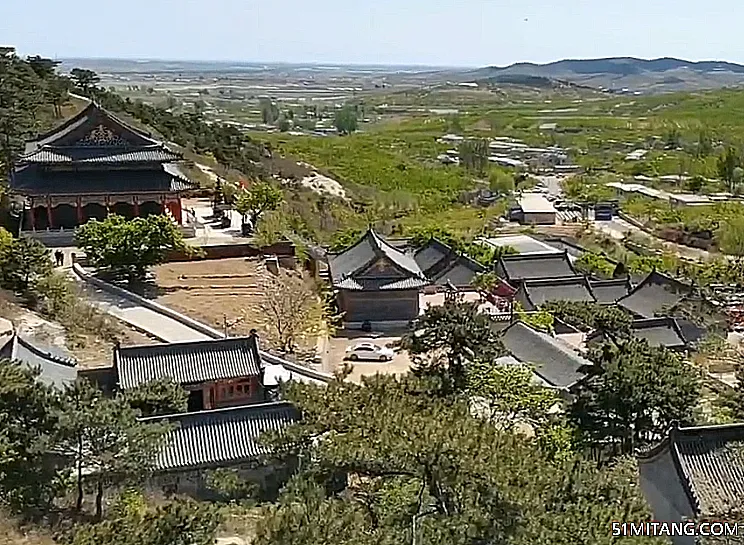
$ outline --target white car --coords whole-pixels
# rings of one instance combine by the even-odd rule
[[[380,346],[370,342],[362,342],[346,348],[346,359],[353,361],[363,360],[370,361],[379,361],[383,362],[392,360],[395,354],[393,350],[389,348]]]

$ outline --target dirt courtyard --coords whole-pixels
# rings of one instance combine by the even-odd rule
[[[259,335],[266,339],[270,337],[268,323],[260,308],[260,304],[272,291],[269,287],[272,277],[261,258],[230,258],[166,264],[153,268],[159,292],[156,301],[223,332],[226,320],[230,336],[248,335],[251,329],[258,329]],[[304,349],[314,348],[315,342],[311,342]]]

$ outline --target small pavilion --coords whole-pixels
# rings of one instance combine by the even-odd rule
[[[113,213],[129,218],[169,212],[178,223],[182,224],[181,193],[197,188],[177,166],[183,155],[167,148],[165,144],[154,139],[147,133],[127,124],[95,103],[91,103],[85,109],[53,130],[27,142],[25,152],[19,159],[9,182],[12,193],[26,198],[26,212],[23,219],[23,230],[72,229],[92,219],[102,219]]]

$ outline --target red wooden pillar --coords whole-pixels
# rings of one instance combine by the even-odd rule
[[[169,202],[169,208],[173,216],[178,224],[182,226],[182,211],[181,207],[180,198],[178,200]]]
[[[166,204],[166,198],[167,197],[163,196],[161,198],[161,214],[165,214],[166,212],[167,205]]]
[[[84,221],[83,215],[82,198],[77,196],[76,205],[77,219],[78,225],[83,225]]]
[[[106,209],[107,216],[111,214],[110,206],[110,202],[109,197],[110,196],[106,195],[104,201]]]
[[[134,217],[138,217],[140,216],[140,212],[138,198],[136,195],[133,199],[133,203]]]
[[[51,201],[52,200],[48,199],[46,204],[47,210],[48,228],[51,228],[50,229],[54,227],[53,216]]]

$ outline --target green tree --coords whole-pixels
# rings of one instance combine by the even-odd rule
[[[34,289],[40,281],[50,275],[53,269],[49,250],[36,240],[24,237],[19,239],[6,239],[0,242],[0,285],[5,289],[25,294]]]
[[[515,304],[515,312],[519,320],[540,331],[551,333],[554,331],[554,318],[552,314],[542,309],[528,313],[524,311],[521,305],[517,302]]]
[[[681,134],[679,130],[675,125],[668,130],[664,136],[665,144],[666,149],[675,149],[681,146]]]
[[[629,336],[632,317],[619,307],[602,305],[597,303],[576,301],[552,301],[542,305],[541,309],[551,314],[560,320],[585,332],[596,330],[602,331],[613,338],[621,338]]]
[[[356,131],[358,127],[357,113],[351,105],[346,105],[336,111],[334,118],[334,125],[339,133],[342,135],[347,135]]]
[[[57,68],[61,62],[55,60],[37,56],[29,57],[25,60],[44,85],[44,101],[53,105],[55,117],[62,117],[62,106],[68,99],[68,94],[72,85],[69,78],[64,77],[57,74]]]
[[[59,65],[61,61],[56,61],[52,59],[42,57],[38,56],[29,56],[26,61],[30,67],[36,74],[40,78],[44,80],[51,79],[56,73],[56,69]]]
[[[290,120],[285,117],[281,117],[278,122],[277,127],[279,128],[280,132],[286,132],[290,130],[292,126],[292,124]]]
[[[456,251],[462,251],[465,243],[464,239],[449,228],[439,225],[433,224],[424,226],[415,226],[406,232],[409,244],[413,247],[418,249],[426,245],[432,239],[436,239]]]
[[[549,417],[549,411],[559,401],[555,392],[536,383],[531,369],[527,366],[501,365],[490,362],[474,362],[467,368],[467,390],[478,412],[493,422],[497,423],[500,428],[510,430],[521,424],[527,424],[537,428],[545,424]]]
[[[609,261],[604,255],[592,252],[584,252],[575,262],[575,266],[581,271],[591,275],[599,276],[605,278],[612,278],[616,265]]]
[[[735,216],[730,218],[726,221],[721,223],[716,235],[717,240],[720,250],[727,254],[738,256],[744,256],[744,216]]]
[[[259,100],[262,117],[262,123],[269,125],[273,125],[278,119],[280,114],[279,110],[277,106],[272,100],[267,98],[264,98]]]
[[[166,415],[179,413],[187,411],[188,394],[182,386],[169,378],[165,378],[152,381],[141,385],[124,393],[125,398],[131,407],[138,411],[143,416]]]
[[[70,79],[58,75],[56,70],[61,62],[55,60],[38,56],[28,57],[26,61],[31,68],[44,85],[44,89],[43,93],[44,101],[53,105],[55,116],[59,118],[62,116],[61,107],[68,99],[68,94],[71,84]]]
[[[489,162],[489,147],[488,142],[484,139],[475,139],[471,140],[466,140],[462,141],[458,148],[459,155],[461,164],[468,170],[479,174],[483,173],[487,169]]]
[[[152,215],[145,218],[137,218],[129,220],[117,215],[110,215],[103,221],[91,220],[75,232],[75,244],[83,250],[90,264],[97,269],[126,279],[130,282],[143,279],[148,268],[164,262],[169,252],[178,251],[189,251],[180,230],[170,218],[164,215]]]
[[[515,189],[514,177],[510,174],[494,168],[489,175],[489,188],[498,195],[510,195]]]
[[[702,158],[706,157],[712,153],[713,149],[713,145],[711,136],[709,132],[706,128],[702,128],[698,134],[698,139],[696,148],[695,153],[698,158]]]
[[[402,348],[408,351],[412,356],[415,375],[437,377],[443,393],[462,392],[466,387],[466,368],[469,363],[476,361],[491,362],[506,353],[492,322],[490,316],[478,310],[478,303],[465,301],[459,296],[446,300],[442,306],[431,306],[420,316],[412,322],[411,332],[403,336],[400,343]]]
[[[663,270],[663,261],[660,257],[654,256],[638,256],[631,259],[628,265],[629,272],[633,274],[647,274],[655,270]]]
[[[218,509],[210,504],[187,499],[178,499],[153,507],[148,507],[141,495],[129,493],[115,505],[110,516],[105,520],[94,524],[80,525],[73,529],[68,540],[70,545],[97,545],[107,543],[115,543],[119,545],[213,545],[222,517]]]
[[[230,501],[240,501],[256,497],[260,490],[258,483],[247,480],[241,475],[239,470],[234,468],[217,468],[206,473],[205,479],[208,489],[220,495],[222,499]]]
[[[699,193],[705,185],[705,178],[699,175],[691,177],[686,183],[686,187],[688,191],[695,193]]]
[[[57,400],[52,390],[38,381],[39,371],[26,368],[22,364],[5,359],[0,359],[0,421],[2,428],[0,435],[0,501],[14,511],[40,514],[40,510],[49,506],[57,491],[55,480],[57,468],[50,455],[55,446],[54,439],[57,423]]]
[[[138,482],[146,478],[154,466],[156,456],[168,427],[162,424],[144,423],[137,420],[138,411],[131,407],[126,397],[120,395],[113,398],[106,397],[102,392],[86,381],[81,380],[65,389],[58,433],[60,446],[72,459],[77,487],[77,497],[76,506],[79,511],[82,507],[85,481],[94,483],[96,516],[100,519],[103,511],[103,494],[107,487],[129,482]]]
[[[0,173],[3,179],[7,180],[14,167],[16,159],[23,149],[25,141],[29,139],[36,132],[39,110],[43,103],[43,83],[29,64],[21,60],[12,51],[0,56]]]
[[[471,282],[471,285],[478,290],[489,293],[499,286],[500,280],[497,274],[492,271],[486,271],[488,272],[481,273],[475,276]]]
[[[721,156],[717,159],[717,170],[720,178],[727,183],[729,190],[733,192],[735,181],[735,169],[741,166],[741,159],[737,150],[733,147],[729,146]]]
[[[254,232],[257,229],[258,223],[262,215],[267,212],[277,210],[283,201],[283,195],[280,189],[267,182],[256,182],[247,189],[242,190],[237,196],[235,205],[235,209],[244,217],[244,222],[247,217]]]
[[[597,366],[598,374],[585,382],[580,388],[570,410],[571,418],[589,443],[598,448],[612,449],[614,453],[630,454],[636,448],[651,444],[660,440],[674,421],[690,424],[700,393],[700,382],[696,371],[675,352],[662,348],[651,347],[644,341],[631,339],[620,343],[607,343],[590,351],[589,357]]]
[[[741,166],[737,166],[733,171],[732,182],[732,192],[736,195],[741,195],[742,191],[742,185],[741,185],[744,180],[744,170]]]
[[[329,250],[334,253],[340,253],[357,243],[363,234],[362,230],[355,228],[345,228],[347,229],[340,230],[334,233],[329,246]]]
[[[298,384],[289,385],[286,396],[303,414],[302,421],[271,441],[276,456],[301,456],[302,464],[276,504],[267,508],[257,530],[255,545],[341,543],[360,545],[396,545],[402,543],[445,543],[449,545],[470,545],[483,543],[608,545],[615,542],[606,528],[609,520],[644,520],[649,514],[635,483],[634,467],[627,462],[598,470],[595,465],[570,458],[551,457],[531,438],[490,425],[474,415],[467,401],[428,395],[426,382],[412,377],[377,376],[363,379],[361,385],[336,380],[324,388]]]
[[[100,77],[93,71],[87,69],[73,68],[70,73],[71,78],[75,84],[81,91],[87,95],[93,91],[100,82]]]

